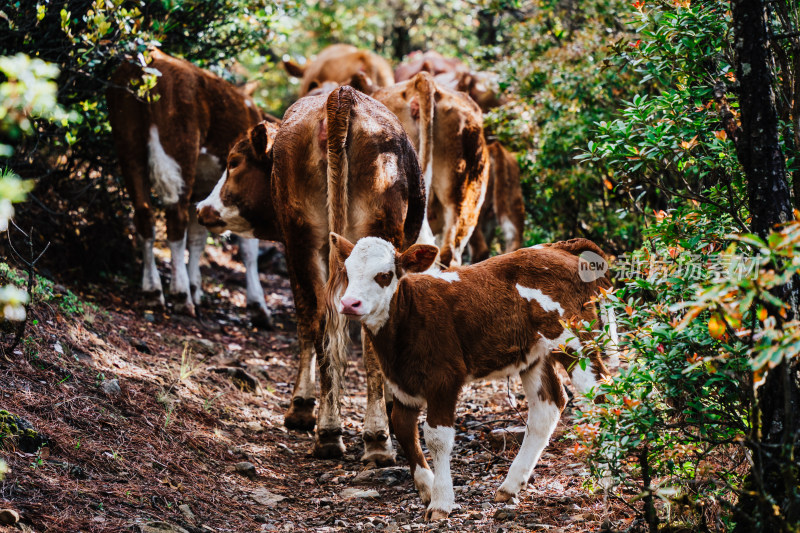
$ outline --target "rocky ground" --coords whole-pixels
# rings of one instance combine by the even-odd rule
[[[136,283],[126,279],[105,279],[100,283],[69,288],[41,280],[24,340],[15,351],[0,359],[0,450],[9,470],[3,479],[0,518],[0,531],[142,531],[146,532],[283,531],[418,531],[441,530],[577,532],[628,529],[634,515],[616,500],[608,500],[590,482],[586,466],[572,454],[568,433],[572,418],[568,409],[518,505],[493,504],[493,497],[517,449],[515,426],[523,426],[526,408],[518,382],[477,383],[464,391],[459,409],[456,443],[452,466],[457,502],[461,506],[445,521],[428,524],[401,453],[396,467],[364,471],[358,459],[361,455],[360,430],[365,401],[365,375],[356,349],[347,376],[347,399],[344,406],[346,454],[341,461],[320,461],[309,455],[313,435],[287,431],[281,423],[290,398],[297,359],[291,293],[277,261],[261,275],[269,306],[276,311],[277,330],[261,331],[250,326],[245,315],[244,272],[234,259],[235,245],[211,246],[204,270],[208,300],[197,319],[147,311],[139,305]],[[0,337],[7,350],[14,332],[7,328]],[[0,286],[19,273],[0,271]],[[162,274],[167,282],[168,268],[162,257]]]

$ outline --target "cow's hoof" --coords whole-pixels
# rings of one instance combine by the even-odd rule
[[[144,304],[146,308],[156,310],[163,310],[165,307],[165,299],[162,290],[153,290],[151,291],[143,291]]]
[[[298,396],[292,399],[292,404],[285,416],[284,423],[287,429],[302,431],[310,431],[314,429],[316,423],[316,419],[314,415],[315,398],[303,398]]]
[[[512,502],[516,499],[516,495],[509,493],[504,490],[500,489],[496,493],[495,498],[495,502],[502,503]]]
[[[385,431],[381,430],[374,433],[365,431],[363,435],[364,448],[364,453],[361,459],[362,463],[379,467],[391,466],[395,464],[395,455],[392,448],[388,433]]]
[[[335,459],[344,456],[345,448],[342,438],[342,432],[341,428],[335,428],[333,429],[318,429],[313,452],[315,457],[323,459]]]
[[[189,316],[194,318],[196,315],[194,303],[192,302],[187,293],[176,293],[171,295],[171,298],[175,300],[174,309],[176,313]]]
[[[193,302],[195,306],[200,306],[202,302],[204,294],[202,288],[203,287],[197,287],[194,285],[190,285],[190,293],[192,298],[192,302]]]
[[[429,521],[436,521],[445,519],[449,517],[449,512],[440,509],[436,509],[428,508],[425,514],[425,519]]]
[[[257,303],[249,303],[247,306],[248,315],[251,323],[256,328],[270,330],[274,329],[274,325],[271,314],[265,306]]]

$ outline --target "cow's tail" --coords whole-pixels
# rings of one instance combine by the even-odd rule
[[[425,190],[425,201],[429,203],[431,191],[433,172],[433,129],[435,98],[436,89],[432,75],[428,72],[419,72],[413,79],[413,84],[417,92],[419,100],[419,131],[420,135],[419,150],[419,156]],[[427,204],[423,211],[422,225],[417,242],[425,244],[434,244],[434,237],[427,218]]]
[[[351,113],[357,93],[351,86],[343,86],[333,91],[329,96],[326,103],[327,123],[327,199],[329,231],[344,235],[347,224],[348,200],[348,170],[347,146]],[[338,390],[343,382],[343,376],[347,361],[347,320],[339,314],[336,307],[341,298],[345,277],[342,265],[336,255],[338,251],[331,247],[329,251],[329,274],[325,289],[326,297],[326,317],[325,324],[324,357],[329,357],[332,371],[333,390]]]

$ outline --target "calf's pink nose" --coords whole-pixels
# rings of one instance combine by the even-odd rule
[[[357,315],[361,315],[360,310],[362,302],[356,298],[348,297],[344,297],[341,301],[342,307],[341,312],[342,314]]]

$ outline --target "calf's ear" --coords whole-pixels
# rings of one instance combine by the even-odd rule
[[[305,71],[305,67],[299,65],[293,61],[283,61],[282,63],[284,68],[288,74],[294,77],[301,78],[303,77]]]
[[[254,151],[259,157],[262,157],[270,152],[278,126],[267,121],[262,121],[251,129],[249,133],[250,141]]]
[[[405,251],[400,257],[400,265],[405,272],[422,272],[430,268],[439,253],[439,249],[436,246],[423,244],[414,244]]]
[[[348,258],[354,247],[354,244],[350,242],[350,241],[334,232],[330,232],[330,245],[332,250],[336,250],[340,261],[343,262]]]
[[[349,84],[354,88],[359,91],[365,94],[370,95],[375,91],[375,87],[373,82],[371,78],[362,70],[353,75],[351,79]]]

